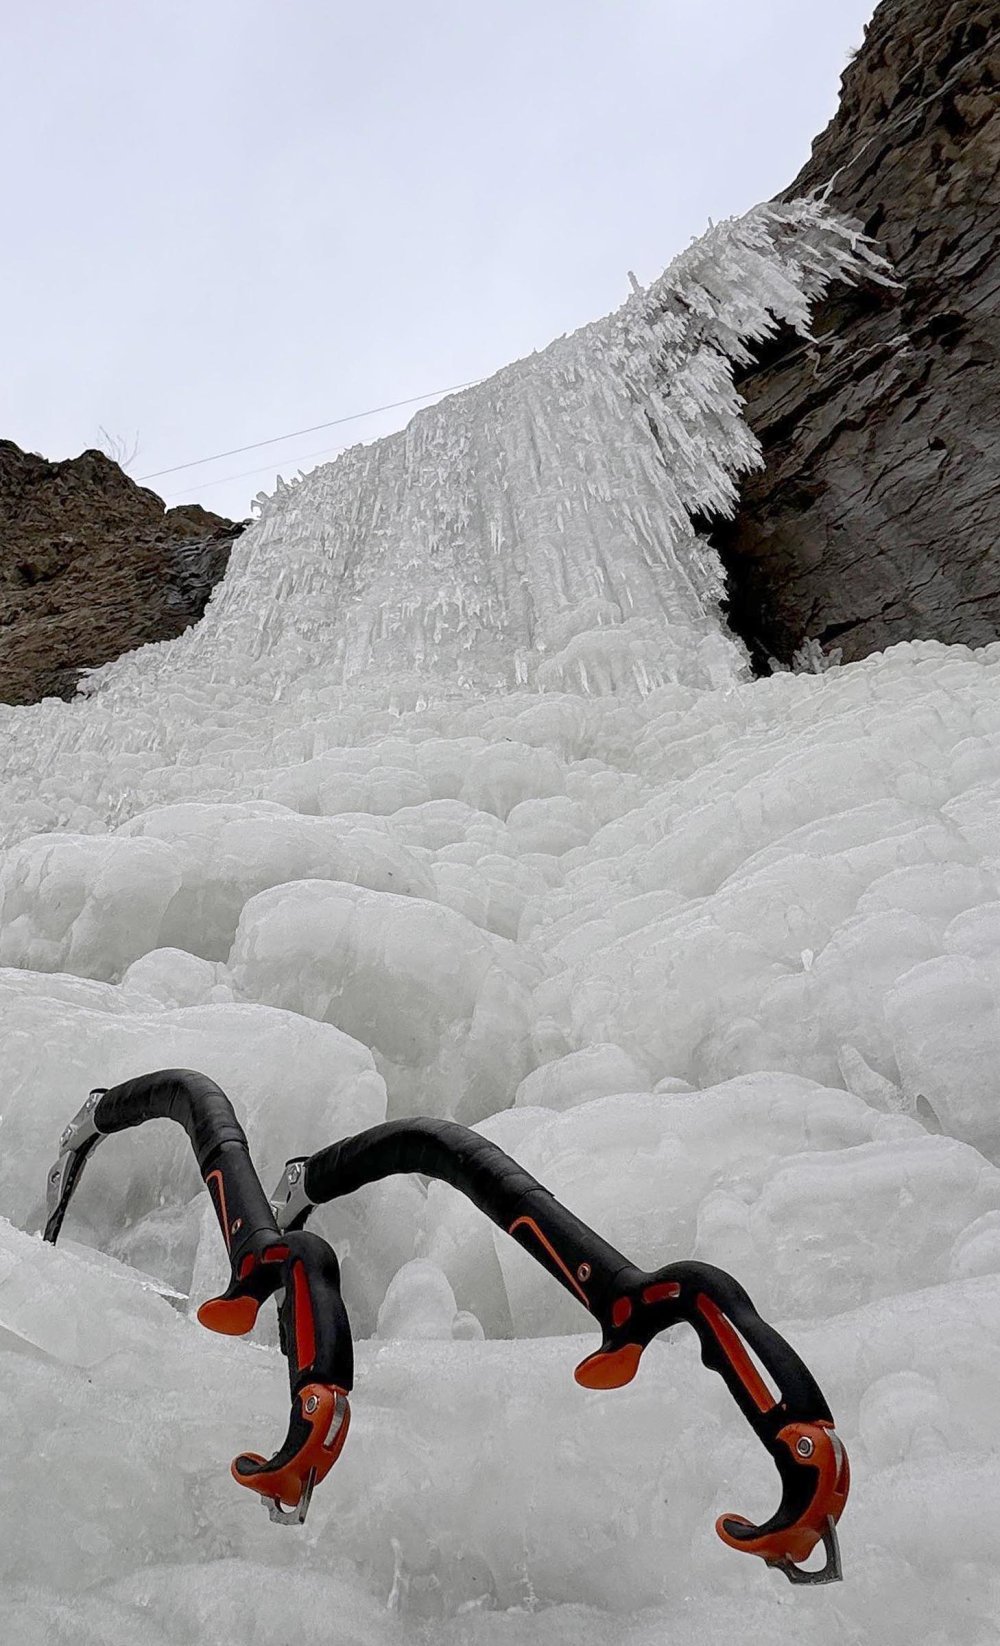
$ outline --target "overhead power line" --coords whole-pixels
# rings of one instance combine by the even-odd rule
[[[438,389],[298,430],[176,465],[138,477],[139,482],[155,479],[208,463],[358,420],[368,416],[397,409],[475,385],[484,380],[480,378]],[[915,108],[903,113],[887,127],[883,127],[865,142],[828,178],[811,191],[825,201],[840,175],[854,165],[875,142],[914,118],[933,102],[945,95],[964,74],[975,54],[970,52],[958,65],[943,83],[920,101]],[[629,277],[634,289],[638,284],[630,270]],[[267,471],[262,470],[248,471],[250,475]],[[249,475],[240,475],[231,479],[245,478]]]
[[[244,479],[274,473],[279,460],[275,459],[272,463],[251,471],[242,471],[234,475],[225,476],[193,486],[186,486],[176,496],[179,501],[185,501],[191,496],[216,486],[231,483]],[[305,454],[294,455],[281,460],[283,465],[299,465],[311,458],[337,454],[344,448],[340,447],[325,447]],[[169,497],[165,499],[169,506],[173,506]]]
[[[401,408],[418,402],[473,386],[483,379],[475,379],[420,394],[395,402],[370,408],[360,412],[336,418],[320,425],[315,425],[183,463],[138,477],[139,482],[155,479],[228,457],[240,454],[361,419],[368,416]]]

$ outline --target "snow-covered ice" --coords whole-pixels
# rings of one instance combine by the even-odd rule
[[[1000,1637],[1000,643],[977,652],[917,642],[844,669],[753,681],[717,614],[722,578],[688,511],[725,505],[756,451],[732,387],[731,365],[781,317],[802,327],[822,285],[869,254],[811,204],[797,203],[712,230],[624,309],[266,499],[200,626],[97,672],[79,701],[0,710],[0,1117],[0,1635],[23,1646],[184,1646],[197,1642],[591,1646],[729,1642],[984,1646]],[[231,1094],[268,1189],[285,1160],[391,1116],[427,1113],[475,1123],[613,1242],[650,1266],[692,1256],[730,1268],[818,1374],[854,1462],[855,1486],[842,1526],[845,1584],[803,1592],[715,1539],[716,1514],[766,1515],[777,1499],[773,1469],[685,1329],[652,1347],[634,1384],[608,1394],[578,1388],[571,1369],[596,1343],[582,1310],[450,1188],[409,1178],[373,1185],[314,1219],[341,1255],[345,1294],[360,1341],[351,1438],[300,1531],[277,1529],[227,1472],[237,1450],[277,1444],[288,1412],[272,1310],[249,1343],[211,1337],[193,1318],[225,1273],[218,1233],[183,1133],[164,1123],[108,1140],[87,1171],[57,1250],[41,1244],[45,1178],[62,1127],[91,1087],[176,1064],[205,1070]]]

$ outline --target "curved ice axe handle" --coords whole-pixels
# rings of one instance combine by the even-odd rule
[[[242,1454],[233,1464],[234,1479],[268,1499],[272,1518],[303,1520],[313,1485],[330,1470],[346,1438],[349,1415],[347,1396],[353,1382],[353,1350],[349,1322],[340,1292],[338,1263],[334,1252],[320,1236],[305,1232],[282,1237],[252,1163],[246,1137],[224,1092],[213,1080],[195,1071],[174,1069],[155,1072],[109,1089],[95,1089],[61,1136],[61,1155],[49,1175],[46,1239],[54,1243],[87,1160],[104,1137],[157,1118],[172,1119],[185,1127],[210,1194],[230,1260],[230,1284],[222,1295],[203,1304],[197,1314],[202,1324],[225,1335],[242,1335],[251,1329],[264,1300],[281,1292],[279,1316],[282,1347],[288,1359],[292,1404],[288,1433],[282,1447],[269,1460],[252,1453]]]
[[[381,1125],[288,1164],[271,1204],[280,1227],[303,1228],[312,1208],[394,1173],[413,1171],[451,1183],[508,1233],[595,1316],[602,1328],[602,1346],[577,1368],[576,1379],[587,1388],[615,1388],[630,1382],[644,1350],[655,1335],[684,1320],[696,1329],[704,1363],[717,1371],[776,1465],[783,1486],[777,1513],[759,1526],[737,1516],[721,1516],[716,1528],[730,1547],[760,1555],[794,1582],[813,1583],[840,1577],[835,1527],[848,1497],[849,1467],[824,1397],[810,1372],[784,1339],[760,1317],[744,1289],[723,1270],[699,1263],[679,1263],[651,1273],[640,1270],[560,1204],[543,1186],[493,1143],[456,1123],[421,1119]],[[822,1540],[828,1559],[821,1571],[805,1572],[799,1564]],[[753,1360],[754,1354],[775,1386],[773,1391]]]

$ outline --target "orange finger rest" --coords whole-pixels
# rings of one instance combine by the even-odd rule
[[[241,1336],[250,1331],[254,1325],[261,1305],[259,1301],[249,1296],[228,1299],[223,1297],[207,1300],[197,1310],[197,1321],[210,1330],[225,1335]]]
[[[724,1515],[716,1522],[716,1530],[722,1541],[732,1548],[760,1556],[769,1562],[784,1561],[797,1564],[805,1561],[824,1536],[830,1520],[836,1525],[846,1505],[850,1484],[850,1468],[846,1451],[829,1423],[796,1423],[788,1425],[777,1434],[800,1464],[815,1471],[817,1479],[813,1496],[805,1512],[792,1525],[755,1538],[753,1525],[738,1515]]]
[[[643,1350],[641,1345],[628,1343],[616,1350],[607,1352],[598,1351],[585,1359],[576,1369],[574,1374],[576,1382],[587,1388],[604,1390],[622,1387],[629,1383],[636,1374]]]
[[[310,1475],[316,1485],[325,1478],[337,1460],[346,1440],[350,1422],[350,1408],[346,1392],[332,1385],[306,1384],[297,1396],[302,1416],[310,1427],[310,1434],[297,1453],[280,1468],[263,1470],[266,1459],[255,1453],[240,1454],[231,1464],[231,1473],[238,1483],[291,1508],[298,1507]],[[244,1462],[258,1466],[254,1473],[241,1472],[239,1465]]]

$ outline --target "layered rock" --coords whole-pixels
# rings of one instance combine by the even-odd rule
[[[158,495],[134,483],[105,453],[90,449],[71,461],[51,462],[0,440],[0,702],[25,704],[49,695],[72,697],[81,670],[104,663],[147,641],[173,638],[201,616],[212,588],[224,572],[233,540],[244,528],[193,504],[167,509]]]
[[[816,310],[813,347],[785,333],[739,381],[751,425],[762,442],[767,469],[742,483],[740,511],[732,522],[710,522],[729,577],[730,619],[763,669],[771,656],[787,663],[806,639],[854,660],[902,640],[927,638],[979,646],[1000,636],[1000,438],[996,408],[1000,390],[1000,9],[995,0],[883,0],[843,78],[841,106],[783,199],[826,186],[834,210],[857,218],[894,263],[899,288],[837,289]]]

